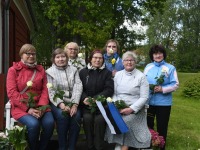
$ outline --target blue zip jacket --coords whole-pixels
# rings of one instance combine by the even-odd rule
[[[104,58],[106,66],[106,68],[112,72],[114,70],[115,70],[119,71],[124,69],[124,67],[122,61],[122,60],[117,53],[112,54],[114,55],[108,56],[106,55],[108,54],[104,54]],[[114,57],[116,60],[116,62],[113,66],[111,62],[111,61]]]
[[[179,84],[178,78],[177,75],[176,68],[172,65],[168,63],[167,64],[164,60],[161,62],[153,62],[147,65],[144,70],[144,74],[145,74],[149,83],[150,84],[154,84],[154,85],[158,84],[156,82],[157,79],[154,78],[158,77],[159,78],[161,74],[164,75],[164,82],[160,85],[162,88],[163,92],[156,93],[152,93],[152,91],[149,92],[149,105],[158,106],[171,106],[172,104],[172,92],[176,90],[178,88]]]

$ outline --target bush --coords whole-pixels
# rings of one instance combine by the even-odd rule
[[[183,90],[183,94],[185,97],[189,97],[200,98],[200,76],[196,77],[195,77],[185,82]]]

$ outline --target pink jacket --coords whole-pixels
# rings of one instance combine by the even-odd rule
[[[40,106],[49,104],[48,94],[48,90],[46,86],[47,82],[47,80],[44,68],[40,65],[37,65],[35,68],[30,68],[24,64],[20,61],[21,62],[14,62],[12,67],[9,68],[7,76],[7,85],[6,83],[8,97],[11,103],[11,113],[14,118],[17,119],[29,113],[25,112],[29,109],[28,108],[26,103],[21,102],[22,99],[27,99],[28,97],[29,96],[25,93],[31,90],[32,92],[37,93],[37,96],[33,99],[35,99],[37,105]],[[32,82],[33,82],[31,89],[27,89],[23,94],[20,94],[21,90],[22,92],[26,86],[27,82],[30,81],[34,72],[34,69],[37,71],[35,76]]]

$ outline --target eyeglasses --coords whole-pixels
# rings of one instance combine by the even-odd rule
[[[131,63],[135,61],[133,60],[122,60],[125,62],[131,62]]]
[[[29,52],[25,53],[29,58],[32,54],[32,56],[36,56],[36,53],[32,53]]]
[[[78,51],[78,49],[76,48],[68,48],[70,51],[75,50],[73,51]]]
[[[102,60],[104,58],[102,57],[93,57],[91,58]]]
[[[108,46],[106,47],[110,48],[113,47],[111,48],[116,48],[116,46]]]

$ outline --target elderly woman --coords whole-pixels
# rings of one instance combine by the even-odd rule
[[[114,83],[112,77],[112,73],[108,70],[105,67],[103,55],[101,51],[99,50],[95,50],[90,54],[89,58],[89,62],[86,68],[82,69],[80,72],[80,77],[83,84],[83,92],[81,98],[82,105],[83,109],[83,127],[86,135],[87,145],[88,149],[91,150],[104,150],[104,136],[106,127],[106,123],[104,119],[99,110],[93,113],[91,113],[90,107],[90,103],[87,101],[89,97],[95,98],[98,96],[110,97],[113,95],[114,89]]]
[[[107,41],[104,47],[104,49],[106,53],[104,55],[105,62],[106,66],[106,68],[112,72],[113,77],[115,76],[116,72],[124,69],[124,67],[122,61],[122,60],[119,55],[118,52],[120,49],[120,47],[118,41],[113,39],[111,39]]]
[[[74,150],[76,144],[80,129],[81,116],[80,111],[78,107],[82,91],[82,85],[77,68],[74,67],[70,65],[68,65],[68,59],[67,55],[62,48],[57,48],[52,54],[52,66],[48,69],[46,70],[48,82],[53,84],[53,88],[49,88],[49,97],[51,102],[52,112],[54,116],[56,121],[56,125],[58,134],[59,150]],[[58,97],[54,98],[57,89],[62,90],[64,93],[63,98]],[[63,115],[63,113],[65,114],[67,115]]]
[[[127,105],[128,107],[125,108],[120,110],[123,119],[127,125],[129,129],[130,130],[126,133],[122,134],[111,134],[110,130],[107,127],[105,138],[109,143],[116,143],[116,145],[115,149],[118,150],[128,150],[129,147],[140,148],[145,148],[150,146],[151,136],[151,135],[147,126],[146,115],[145,105],[147,101],[148,97],[148,91],[149,87],[148,83],[144,74],[135,68],[136,64],[136,57],[135,53],[129,51],[125,53],[124,53],[122,57],[123,63],[125,69],[121,71],[117,72],[114,78],[114,84],[115,88],[113,97],[113,101],[119,100],[123,100]]]
[[[79,71],[85,67],[86,67],[86,63],[84,59],[83,60],[82,56],[78,57],[79,49],[79,48],[78,44],[74,42],[72,42],[68,43],[64,48],[65,53],[66,52],[69,59],[68,62],[69,65],[72,65],[78,69]]]
[[[46,86],[47,82],[45,71],[41,65],[37,65],[36,58],[36,50],[34,46],[30,44],[25,44],[20,48],[19,54],[21,58],[21,62],[14,62],[12,67],[9,68],[7,76],[7,93],[11,103],[11,113],[14,118],[19,122],[27,127],[28,133],[28,138],[29,148],[32,150],[45,150],[52,135],[54,127],[54,121],[52,113],[48,110],[40,110],[41,106],[45,106],[49,104],[48,91]],[[29,98],[31,98],[26,94],[30,92],[37,94],[33,99],[32,105],[28,107],[27,103],[30,104]],[[22,99],[24,102],[23,104]],[[42,128],[42,130],[39,129]]]
[[[157,132],[158,130],[159,135],[163,136],[166,142],[168,126],[168,124],[170,116],[172,101],[172,92],[176,90],[178,88],[179,84],[176,69],[174,66],[166,62],[165,60],[167,56],[165,49],[162,45],[154,45],[150,48],[149,55],[149,56],[152,62],[148,64],[145,68],[144,73],[146,76],[149,83],[153,88],[150,89],[149,107],[148,112],[147,121],[149,128],[154,129],[154,121],[156,117]],[[162,83],[157,83],[157,78],[163,78],[163,79]],[[165,148],[166,147],[161,148],[164,150]]]

